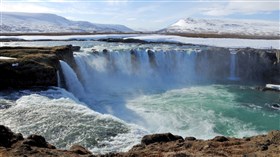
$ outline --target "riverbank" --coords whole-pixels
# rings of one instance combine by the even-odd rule
[[[92,157],[96,156],[103,157],[126,157],[130,156],[165,157],[178,157],[201,156],[213,156],[217,157],[224,156],[222,157],[233,156],[264,156],[277,157],[280,153],[280,131],[271,131],[267,134],[243,138],[234,138],[219,136],[209,140],[201,140],[194,137],[188,137],[184,138],[180,136],[173,135],[169,133],[163,134],[159,134],[147,135],[142,138],[141,143],[135,146],[127,152],[115,153],[111,153],[103,155],[97,154],[93,154],[83,147],[78,145],[74,145],[68,150],[62,150],[57,148],[46,141],[45,138],[39,135],[31,135],[25,138],[19,133],[14,133],[7,127],[0,125],[0,156],[7,157],[24,156],[33,157],[38,156],[45,157],[49,156],[56,157],[80,157]]]

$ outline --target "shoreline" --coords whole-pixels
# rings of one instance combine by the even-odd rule
[[[280,40],[280,36],[269,36],[253,35],[249,35],[229,34],[225,34],[205,33],[167,33],[147,32],[140,32],[120,33],[112,33],[108,32],[100,33],[78,32],[79,33],[67,32],[63,33],[59,32],[60,33],[53,32],[55,33],[0,33],[0,37],[5,36],[9,37],[10,36],[56,36],[75,35],[107,35],[105,34],[114,35],[130,35],[134,34],[139,35],[172,35],[181,37],[185,37],[204,38],[223,38],[242,39],[255,39],[274,40]]]
[[[0,156],[6,157],[23,156],[36,157],[34,156],[73,157],[118,157],[141,156],[153,157],[164,156],[172,157],[209,156],[258,156],[266,156],[277,157],[280,152],[280,130],[269,131],[267,134],[241,138],[235,138],[220,136],[216,136],[215,138],[207,140],[201,140],[194,137],[184,137],[186,138],[169,133],[146,135],[142,138],[141,143],[133,146],[128,152],[114,152],[106,154],[93,154],[83,146],[77,145],[71,146],[69,150],[65,150],[57,148],[53,145],[47,142],[43,136],[33,134],[24,138],[21,133],[14,133],[7,127],[0,125]]]

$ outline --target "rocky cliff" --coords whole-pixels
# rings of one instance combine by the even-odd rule
[[[197,53],[196,62],[196,70],[199,75],[206,78],[216,80],[223,80],[227,79],[230,75],[231,65],[234,60],[234,64],[235,72],[234,70],[235,76],[239,78],[239,81],[246,83],[250,82],[269,83],[280,84],[280,50],[272,49],[261,49],[243,48],[231,50],[226,48],[208,47],[207,49],[202,51],[201,53]],[[233,61],[232,59],[232,55],[236,55]],[[235,52],[229,52],[233,50]]]
[[[74,69],[75,65],[75,62],[73,57],[73,53],[72,49],[77,47],[73,47],[70,45],[66,46],[52,47],[0,47],[0,69],[1,73],[0,82],[0,89],[13,88],[27,88],[35,86],[57,86],[57,72],[60,68],[59,60],[64,60],[68,62]]]

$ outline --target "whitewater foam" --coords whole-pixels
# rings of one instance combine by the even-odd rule
[[[88,108],[82,103],[74,99],[72,94],[58,88],[45,91],[36,92],[26,91],[26,94],[15,101],[15,105],[5,110],[0,110],[1,118],[0,123],[9,127],[14,131],[23,133],[24,137],[31,134],[39,134],[45,137],[50,143],[55,145],[59,148],[68,148],[74,144],[80,144],[97,153],[103,153],[115,151],[121,151],[126,148],[126,149],[131,148],[131,146],[139,142],[140,138],[147,132],[139,127],[125,123],[125,122],[111,115],[101,114]]]

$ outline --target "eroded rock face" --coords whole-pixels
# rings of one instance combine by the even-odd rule
[[[280,79],[279,81],[280,75],[280,63],[277,58],[277,54],[280,52],[277,50],[261,50],[246,48],[247,49],[242,49],[237,53],[238,59],[238,75],[240,75],[243,79],[257,81],[261,81],[267,83],[280,83]]]
[[[235,59],[235,71],[236,77],[241,79],[238,81],[248,82],[271,83],[276,84],[280,84],[280,50],[270,49],[263,49],[241,48],[239,49],[235,49],[236,54]],[[231,62],[231,54],[229,49],[225,48],[212,47],[208,47],[207,49],[202,51],[201,53],[197,53],[196,62],[196,71],[198,75],[205,79],[212,80],[216,80],[220,81],[225,80],[230,76]]]
[[[27,88],[37,86],[57,86],[57,72],[60,68],[59,60],[63,60],[70,64],[71,66],[76,67],[73,55],[72,46],[68,45],[69,46],[47,47],[0,47],[0,56],[12,57],[17,59],[6,60],[8,59],[0,59],[0,69],[1,73],[0,82],[0,89],[15,88]]]
[[[2,125],[0,125],[0,157],[24,157],[22,156],[31,157],[78,157],[82,156],[83,157],[94,157],[94,155],[84,147],[77,145],[73,146],[70,150],[61,150],[57,149],[52,145],[47,142],[46,142],[45,138],[39,135],[31,135],[26,138],[23,138],[21,134],[18,134],[14,133],[8,128]]]

